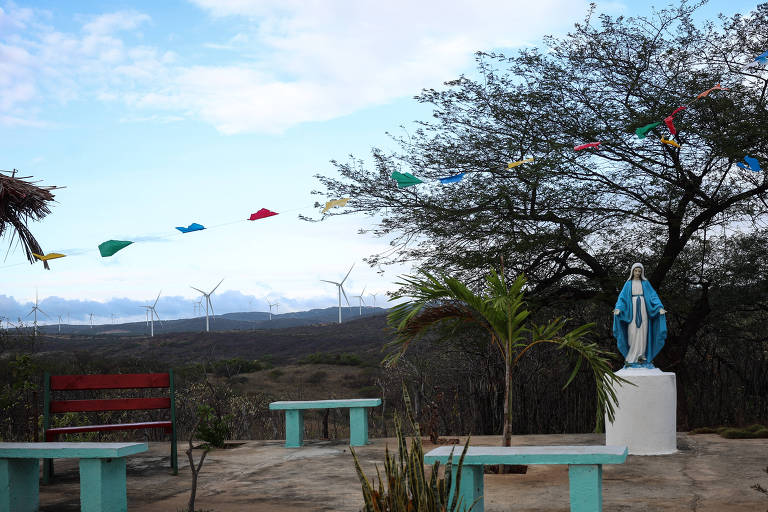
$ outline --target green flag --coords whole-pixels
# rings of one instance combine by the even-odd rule
[[[655,122],[636,129],[635,132],[639,139],[644,139],[647,135],[648,132],[661,124],[661,122]]]
[[[396,180],[399,188],[404,188],[422,183],[422,181],[409,173],[401,173],[397,171],[393,171],[391,177]]]
[[[134,243],[130,241],[109,240],[108,241],[101,243],[98,248],[102,257],[108,257],[113,255],[117,252],[124,248]]]

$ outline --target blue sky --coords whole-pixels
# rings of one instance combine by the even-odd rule
[[[388,248],[387,241],[356,233],[371,220],[364,217],[330,217],[319,223],[300,222],[298,214],[318,216],[313,175],[334,173],[329,160],[368,156],[371,146],[395,149],[385,133],[430,115],[411,98],[421,90],[473,71],[473,53],[478,50],[511,49],[538,43],[545,34],[562,34],[585,16],[588,2],[577,0],[450,2],[388,2],[279,0],[0,2],[0,170],[14,168],[46,185],[60,185],[51,216],[29,226],[46,252],[63,252],[70,256],[51,262],[51,271],[27,263],[16,245],[0,263],[0,315],[15,320],[29,311],[37,290],[43,311],[84,323],[92,311],[98,323],[108,323],[114,313],[123,321],[144,318],[139,305],[149,303],[163,290],[157,312],[165,319],[191,315],[196,294],[189,285],[208,290],[225,278],[213,299],[216,312],[267,310],[266,299],[280,302],[282,312],[335,305],[335,288],[318,280],[339,280],[355,262],[346,288],[349,295],[376,293],[378,306],[406,266],[370,269],[361,258]],[[717,12],[748,12],[756,2],[711,2],[699,14],[710,18]],[[616,15],[646,13],[650,4],[599,3],[600,11]],[[138,242],[110,258],[100,258],[96,245],[111,238]],[[182,236],[173,228],[194,222],[219,227]],[[281,214],[255,223],[242,220],[263,206]],[[1,240],[4,256],[10,239]]]

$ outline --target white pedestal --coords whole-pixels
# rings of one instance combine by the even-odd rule
[[[626,445],[630,455],[656,455],[676,453],[676,377],[674,373],[663,372],[659,369],[625,368],[615,373],[635,385],[616,386],[616,394],[618,401],[614,422],[610,424],[606,416],[606,445]]]

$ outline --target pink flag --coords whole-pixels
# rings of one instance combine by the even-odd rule
[[[252,221],[265,218],[279,214],[269,210],[264,207],[256,212],[251,214],[248,220]]]
[[[574,150],[577,151],[589,148],[596,148],[602,143],[600,142],[590,142],[592,143],[588,143],[580,145],[574,147]]]

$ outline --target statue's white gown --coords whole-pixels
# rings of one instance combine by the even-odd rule
[[[637,279],[632,279],[632,320],[627,327],[627,340],[629,348],[626,358],[626,362],[631,363],[636,363],[641,356],[645,360],[648,329],[648,318],[641,280]],[[636,315],[637,299],[638,295],[640,298],[640,310],[642,322],[638,329],[635,322]]]

